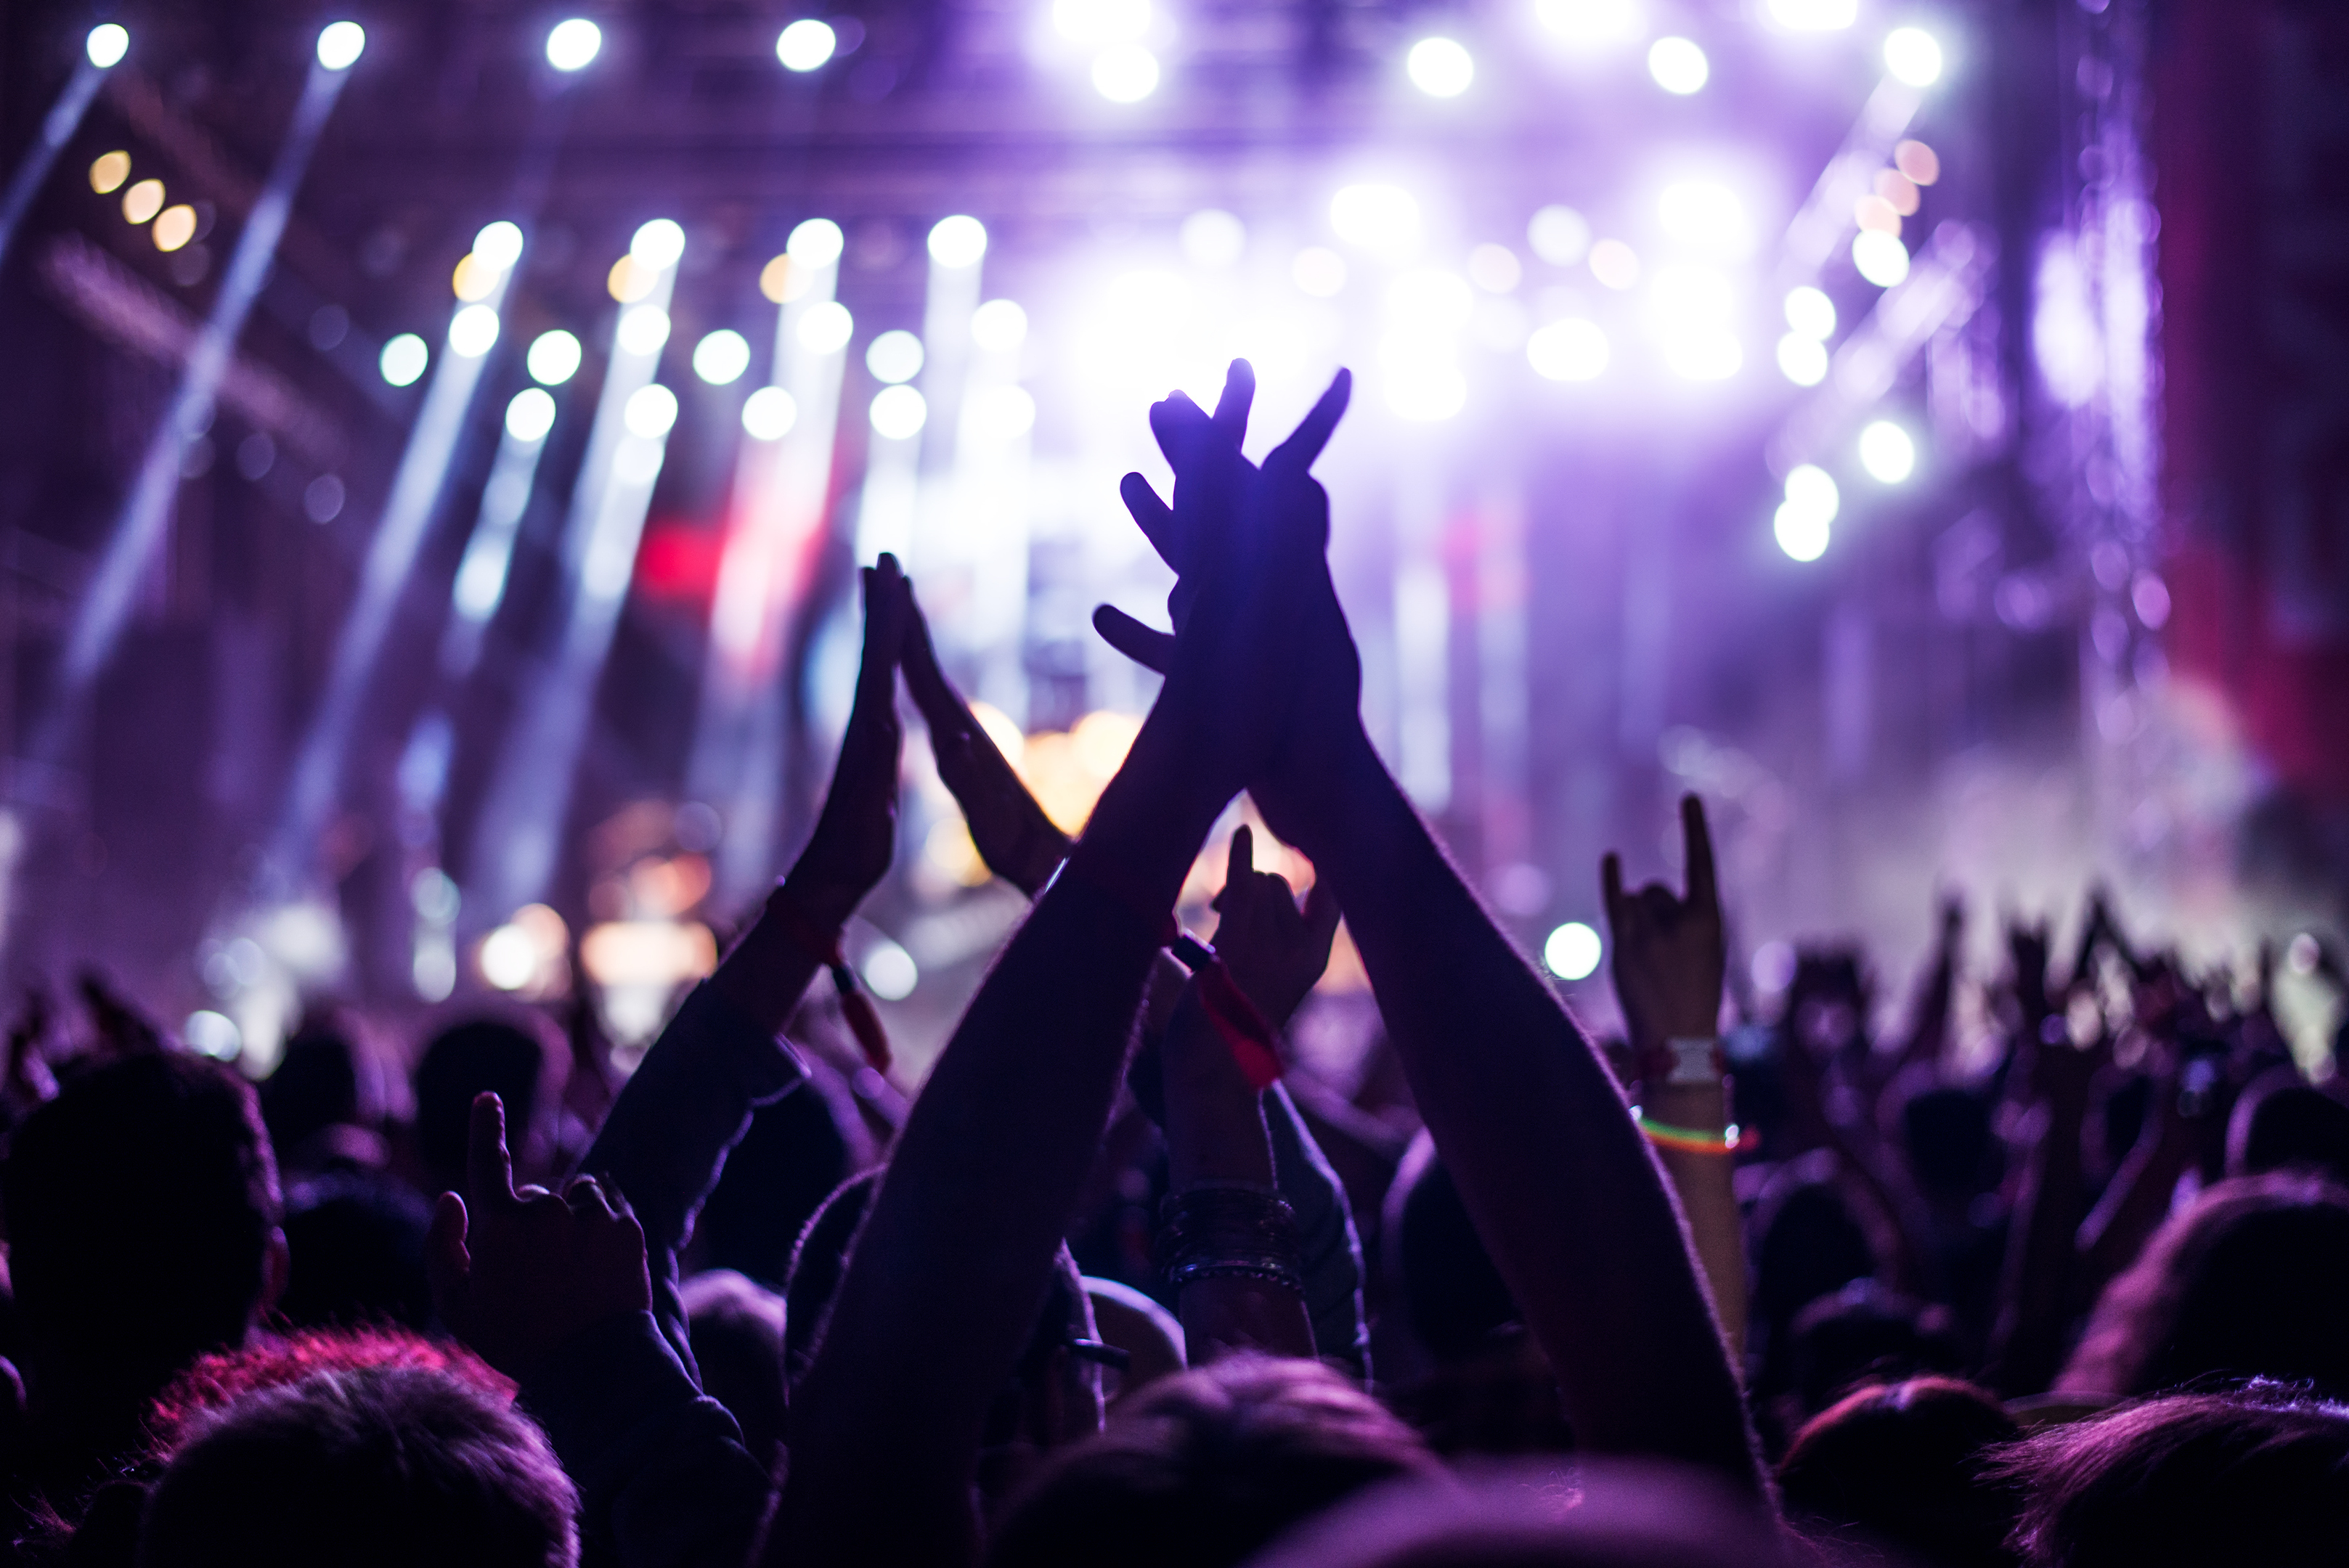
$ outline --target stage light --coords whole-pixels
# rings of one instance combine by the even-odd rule
[[[524,247],[524,236],[519,226],[511,221],[500,220],[487,224],[477,232],[472,247],[472,253],[501,271],[509,270],[519,261]]]
[[[1246,231],[1240,220],[1230,212],[1210,208],[1191,213],[1183,222],[1178,236],[1186,259],[1202,267],[1217,268],[1227,266],[1238,260],[1245,247]]]
[[[631,434],[647,440],[656,440],[667,435],[673,427],[678,411],[678,402],[674,393],[659,383],[651,383],[632,393],[623,408],[624,424]]]
[[[198,216],[193,206],[182,203],[165,208],[156,218],[150,232],[153,242],[159,251],[169,253],[181,249],[193,238],[198,225]]]
[[[1783,552],[1796,562],[1815,562],[1826,552],[1831,538],[1831,521],[1804,511],[1784,503],[1776,511],[1774,520],[1774,536]]]
[[[1921,28],[1908,26],[1896,29],[1886,37],[1883,53],[1887,67],[1896,78],[1908,85],[1921,88],[1934,84],[1943,73],[1943,54],[1938,40]]]
[[[1801,464],[1789,470],[1784,483],[1785,502],[1803,514],[1831,522],[1839,512],[1839,490],[1833,478],[1822,469],[1813,464]]]
[[[2172,599],[2168,587],[2160,577],[2151,573],[2140,573],[2134,580],[2131,589],[2131,603],[2140,621],[2148,630],[2158,631],[2165,625],[2172,612]]]
[[[1423,268],[1407,272],[1395,278],[1387,288],[1385,302],[1390,314],[1417,330],[1439,329],[1454,330],[1465,325],[1475,307],[1475,297],[1465,278],[1442,269]]]
[[[824,301],[808,308],[800,320],[797,330],[801,345],[810,352],[821,355],[837,353],[844,347],[854,334],[854,321],[850,312],[836,301]]]
[[[870,407],[870,420],[874,432],[887,438],[901,439],[911,438],[921,430],[926,419],[926,404],[919,391],[909,386],[898,385],[885,387],[874,397]]]
[[[681,258],[687,240],[681,226],[672,220],[662,218],[650,221],[640,226],[631,237],[628,254],[646,266],[664,270],[675,265]]]
[[[182,1038],[188,1048],[218,1060],[233,1060],[242,1051],[243,1038],[237,1025],[227,1016],[212,1010],[200,1010],[190,1014],[183,1026]]]
[[[792,22],[782,29],[777,39],[775,50],[779,62],[787,69],[796,73],[813,72],[832,59],[837,49],[837,37],[833,28],[821,19],[802,18]]]
[[[742,428],[752,439],[762,441],[777,440],[789,432],[797,420],[797,403],[791,394],[781,387],[770,386],[755,390],[746,401],[741,415]]]
[[[1591,232],[1588,221],[1578,211],[1568,206],[1553,204],[1542,207],[1534,213],[1527,227],[1527,241],[1537,256],[1553,266],[1568,267],[1582,260],[1590,251]]]
[[[1316,246],[1300,251],[1293,262],[1291,271],[1292,280],[1302,292],[1316,297],[1332,297],[1343,290],[1347,275],[1346,263],[1337,253],[1326,248]]]
[[[533,342],[526,355],[526,368],[533,378],[543,386],[552,387],[566,383],[580,366],[583,356],[580,341],[567,330],[554,329],[542,334]]]
[[[120,188],[128,178],[133,162],[128,151],[115,150],[101,154],[89,167],[88,179],[92,191],[100,194],[109,194]]]
[[[1709,58],[1695,42],[1682,36],[1668,36],[1659,39],[1649,50],[1648,64],[1652,79],[1667,91],[1682,97],[1701,91],[1710,78]]]
[[[1462,95],[1472,83],[1475,76],[1475,61],[1467,49],[1455,39],[1438,36],[1423,38],[1413,46],[1406,57],[1406,71],[1414,86],[1431,97],[1452,98]]]
[[[463,306],[452,318],[448,335],[449,345],[452,352],[464,358],[477,358],[488,353],[499,336],[500,320],[496,311],[485,303]]]
[[[523,927],[511,923],[499,926],[483,940],[478,954],[478,963],[483,979],[501,991],[517,991],[531,984],[538,973],[540,959],[537,941]]]
[[[1856,0],[1770,0],[1769,10],[1772,18],[1782,26],[1796,31],[1827,31],[1847,29],[1856,22],[1857,9]]]
[[[1548,30],[1573,44],[1588,46],[1618,42],[1627,39],[1638,30],[1639,14],[1636,0],[1537,0],[1537,16]]]
[[[1733,191],[1717,182],[1679,181],[1666,187],[1659,200],[1659,218],[1667,233],[1685,242],[1733,255],[1744,253],[1752,247],[1754,235],[1742,203]]]
[[[1579,981],[1597,972],[1603,954],[1603,944],[1597,931],[1582,922],[1568,922],[1550,931],[1543,948],[1544,962],[1555,975],[1568,981]]]
[[[1854,207],[1854,222],[1859,229],[1890,235],[1898,239],[1902,231],[1902,215],[1894,204],[1878,193],[1871,191],[1857,198]]]
[[[920,372],[925,357],[924,348],[920,339],[913,333],[900,329],[882,333],[868,345],[865,358],[868,369],[880,381],[890,384],[907,382]]]
[[[1019,386],[1005,385],[989,387],[978,395],[973,408],[974,422],[982,439],[999,445],[1010,443],[1032,428],[1037,410],[1033,397]]]
[[[1110,44],[1139,40],[1147,32],[1151,19],[1150,0],[1055,0],[1053,14],[1054,26],[1063,36],[1079,45],[1099,47]]]
[[[366,43],[365,30],[355,21],[343,20],[327,25],[319,34],[316,48],[318,63],[330,71],[343,71],[355,64],[363,52]]]
[[[1617,240],[1601,240],[1590,248],[1588,259],[1589,269],[1596,280],[1605,286],[1619,291],[1627,291],[1638,285],[1642,271],[1639,258],[1628,244]]]
[[[1117,103],[1136,103],[1152,95],[1160,82],[1161,67],[1156,57],[1141,44],[1118,44],[1102,51],[1093,61],[1091,76],[1093,86],[1103,98]]]
[[[129,36],[126,28],[116,23],[103,23],[92,28],[87,36],[85,44],[86,55],[91,65],[102,70],[110,68],[125,57],[129,45]]]
[[[1341,240],[1363,249],[1390,252],[1406,249],[1417,241],[1420,226],[1419,203],[1408,191],[1389,183],[1364,183],[1343,187],[1333,195],[1330,209],[1330,226]]]
[[[639,356],[650,356],[659,352],[671,334],[671,322],[667,313],[657,305],[647,304],[629,307],[620,317],[616,335],[616,343],[625,353]]]
[[[1017,303],[1007,299],[998,299],[982,304],[973,313],[970,328],[973,342],[981,349],[992,353],[1007,353],[1018,348],[1024,340],[1028,330],[1027,314]]]
[[[1603,330],[1595,323],[1577,317],[1552,322],[1531,334],[1526,342],[1526,355],[1533,368],[1546,378],[1560,381],[1588,381],[1604,373],[1609,359],[1609,343]]]
[[[166,203],[166,188],[160,180],[150,178],[132,184],[125,193],[121,205],[125,220],[134,225],[143,224],[153,219]]]
[[[471,303],[482,301],[494,292],[503,278],[503,269],[491,263],[476,252],[468,253],[460,260],[451,275],[452,292],[460,302]]]
[[[1498,243],[1482,243],[1472,249],[1467,263],[1467,275],[1480,288],[1491,294],[1506,294],[1516,290],[1522,277],[1522,264],[1513,251]]]
[[[730,385],[745,373],[750,361],[750,346],[740,334],[729,329],[721,329],[706,335],[696,346],[690,361],[696,375],[706,383],[716,386]]]
[[[545,57],[550,66],[559,72],[571,73],[583,69],[598,56],[603,42],[600,27],[592,20],[574,17],[557,24],[548,35],[545,45]]]
[[[1880,287],[1889,288],[1901,283],[1909,274],[1910,259],[1908,250],[1898,237],[1875,230],[1863,230],[1854,238],[1851,252],[1854,263],[1863,279]]]
[[[385,344],[379,356],[379,369],[384,380],[395,387],[404,387],[412,384],[421,377],[428,366],[429,356],[429,347],[421,337],[412,333],[403,333],[394,336]]]
[[[885,937],[878,938],[861,964],[860,972],[867,988],[881,1000],[900,1001],[912,994],[918,982],[919,973],[915,961],[903,946]]]
[[[1814,387],[1824,381],[1829,370],[1830,359],[1825,346],[1816,338],[1798,333],[1790,333],[1781,337],[1776,349],[1776,361],[1782,372],[1791,383],[1803,387]]]
[[[551,395],[543,388],[533,386],[517,393],[510,401],[504,418],[504,428],[511,439],[528,445],[543,440],[550,431],[556,417],[557,407]]]
[[[930,229],[926,242],[929,254],[936,264],[949,269],[961,269],[978,264],[986,253],[988,238],[984,223],[973,217],[957,214],[942,219]]]
[[[1931,147],[1919,140],[1903,139],[1895,146],[1893,156],[1895,168],[1905,177],[1918,186],[1930,186],[1937,181],[1940,171],[1939,157]]]
[[[1868,425],[1859,435],[1858,450],[1861,464],[1872,478],[1884,484],[1898,484],[1909,479],[1914,471],[1918,456],[1913,439],[1902,427],[1889,420],[1876,420]]]
[[[792,229],[787,240],[786,253],[792,263],[810,268],[820,268],[835,263],[844,250],[844,235],[839,225],[829,219],[815,218],[803,221]]]
[[[1811,285],[1800,285],[1789,291],[1784,304],[1785,318],[1789,327],[1802,336],[1823,342],[1834,335],[1837,325],[1837,313],[1832,299],[1822,291]]]

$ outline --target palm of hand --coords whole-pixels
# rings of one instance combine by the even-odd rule
[[[902,725],[896,714],[895,672],[909,614],[910,596],[894,557],[885,554],[864,574],[866,634],[856,696],[830,788],[812,841],[791,873],[795,892],[825,906],[809,913],[820,920],[843,920],[887,873],[894,857],[898,761],[902,745]]]

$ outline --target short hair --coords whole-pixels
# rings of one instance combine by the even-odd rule
[[[1995,1470],[2025,1495],[2013,1544],[2031,1568],[2194,1568],[2212,1563],[2258,1563],[2264,1568],[2305,1568],[2337,1563],[2349,1533],[2349,1408],[2307,1398],[2297,1390],[2261,1382],[2230,1393],[2175,1396],[2127,1406],[2084,1422],[2051,1429],[2005,1452]]]
[[[252,1088],[220,1063],[177,1051],[121,1057],[69,1076],[56,1099],[36,1109],[15,1134],[0,1173],[16,1297],[36,1366],[45,1356],[108,1367],[125,1382],[156,1386],[200,1353],[243,1340],[263,1300],[271,1238],[282,1210],[276,1171]]]
[[[2247,1088],[2230,1116],[2227,1140],[2227,1171],[2230,1175],[2256,1174],[2276,1170],[2300,1169],[2314,1171],[2335,1182],[2349,1183],[2349,1107],[2303,1082],[2295,1068],[2284,1068],[2261,1076]]]
[[[539,1429],[498,1397],[450,1373],[414,1366],[319,1371],[292,1383],[258,1388],[200,1417],[182,1432],[146,1503],[138,1559],[141,1568],[298,1568],[326,1561],[358,1568],[402,1568],[423,1562],[443,1568],[572,1568],[577,1560],[576,1493]]]
[[[1381,1480],[1436,1471],[1436,1462],[1409,1427],[1328,1366],[1309,1360],[1237,1357],[1161,1380],[1119,1407],[1101,1432],[1059,1453],[1011,1503],[988,1545],[988,1568],[1053,1568],[1114,1562],[1123,1568],[1219,1568],[1242,1562],[1291,1525]]]
[[[1873,1385],[1850,1394],[1802,1427],[1780,1464],[1776,1477],[1787,1511],[1805,1531],[1832,1539],[1895,1545],[1917,1562],[1942,1568],[1992,1568],[2013,1562],[2005,1543],[2016,1520],[2019,1500],[2012,1482],[1991,1472],[1996,1449],[2020,1436],[2018,1426],[1993,1397],[1970,1384],[1940,1377]]]
[[[2058,1386],[2064,1391],[2127,1396],[2150,1394],[2212,1377],[2305,1382],[2328,1398],[2349,1397],[2349,1192],[2305,1173],[2278,1172],[2226,1180],[2209,1188],[2190,1209],[2168,1221],[2133,1265],[2107,1286]]]
[[[481,1091],[497,1092],[505,1109],[509,1140],[518,1154],[537,1110],[541,1082],[547,1077],[547,1047],[540,1037],[512,1022],[498,1018],[476,1018],[442,1029],[427,1046],[415,1074],[417,1148],[425,1168],[434,1182],[460,1186],[466,1166],[472,1104]]]

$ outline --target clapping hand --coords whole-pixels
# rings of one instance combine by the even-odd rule
[[[1725,941],[1715,877],[1713,854],[1703,807],[1695,795],[1682,799],[1681,814],[1685,847],[1687,890],[1685,898],[1655,882],[1629,892],[1623,888],[1619,858],[1610,851],[1602,861],[1602,885],[1612,941],[1612,976],[1637,1051],[1650,1058],[1673,1038],[1707,1039],[1716,1035],[1725,969]]]
[[[902,726],[896,714],[895,673],[912,613],[910,592],[894,556],[885,553],[862,573],[865,616],[864,651],[855,696],[829,791],[810,842],[786,880],[791,897],[812,925],[836,930],[887,873],[893,860]]]
[[[1216,948],[1237,983],[1275,1031],[1282,1028],[1326,969],[1340,917],[1338,903],[1326,880],[1315,882],[1300,909],[1285,877],[1254,871],[1252,830],[1242,824],[1231,837],[1225,886],[1212,905],[1222,916],[1216,933]]]

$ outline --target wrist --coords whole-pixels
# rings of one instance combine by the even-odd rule
[[[787,916],[802,926],[838,934],[861,903],[869,889],[851,888],[807,869],[804,856],[768,896],[771,908],[781,903]]]

